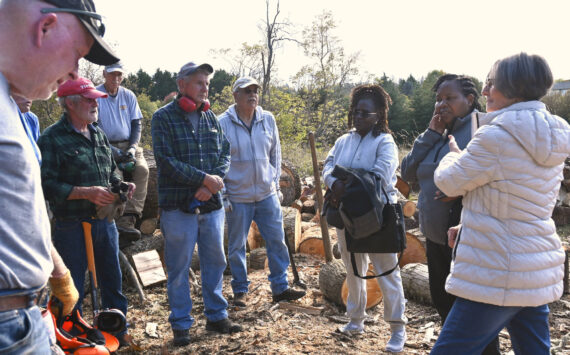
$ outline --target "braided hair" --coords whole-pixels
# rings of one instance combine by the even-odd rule
[[[471,94],[474,98],[471,107],[470,106],[471,111],[475,109],[481,111],[481,107],[479,102],[479,98],[480,94],[473,79],[470,77],[462,75],[450,74],[445,74],[440,76],[432,88],[432,92],[436,92],[442,84],[447,81],[453,81],[457,82],[463,95],[466,97]]]
[[[390,95],[379,85],[373,84],[363,84],[352,89],[350,97],[351,100],[348,113],[348,126],[349,128],[353,127],[354,113],[355,108],[359,101],[364,98],[371,98],[377,110],[378,120],[372,129],[372,135],[376,137],[381,133],[391,133],[391,132],[388,126],[388,114],[389,106],[392,102]]]

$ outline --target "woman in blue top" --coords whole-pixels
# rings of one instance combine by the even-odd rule
[[[461,199],[457,197],[447,197],[438,190],[434,182],[434,172],[440,161],[449,151],[449,135],[453,135],[461,150],[466,147],[472,136],[472,120],[477,120],[477,113],[481,108],[479,102],[480,96],[475,83],[470,77],[451,74],[446,74],[439,77],[432,89],[436,94],[435,108],[427,130],[416,138],[412,149],[401,161],[401,170],[402,178],[409,182],[419,183],[420,189],[418,204],[421,231],[426,238],[430,293],[434,305],[444,323],[456,297],[444,291],[446,279],[449,274],[452,257],[452,250],[447,243],[447,229],[458,224],[461,210]],[[499,345],[497,337],[488,347],[484,354],[499,354]]]

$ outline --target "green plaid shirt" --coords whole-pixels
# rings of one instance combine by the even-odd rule
[[[176,100],[155,111],[153,115],[151,127],[154,153],[158,171],[158,184],[159,206],[165,210],[178,209],[185,209],[197,190],[202,184],[206,174],[217,175],[224,178],[229,169],[230,161],[230,145],[223,133],[215,114],[210,110],[201,113],[198,131],[195,131],[187,115],[179,106]]]
[[[67,200],[74,186],[108,186],[111,181],[120,180],[120,176],[115,171],[116,166],[113,159],[108,139],[100,128],[95,125],[88,125],[91,135],[91,141],[75,130],[64,114],[59,121],[46,129],[38,141],[42,156],[41,174],[44,193],[49,202],[56,219],[71,220],[93,217],[96,213],[95,204],[85,199],[73,200]]]

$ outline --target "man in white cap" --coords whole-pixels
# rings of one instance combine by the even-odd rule
[[[146,197],[149,172],[148,166],[143,154],[143,150],[139,145],[141,134],[143,116],[134,93],[130,90],[121,86],[123,79],[124,68],[121,61],[103,68],[104,83],[98,86],[96,90],[109,94],[107,98],[97,100],[99,105],[99,118],[98,125],[106,134],[111,144],[119,168],[119,172],[126,180],[131,181],[138,187],[132,199],[127,202],[123,215],[116,219],[117,228],[119,232],[121,245],[127,245],[131,242],[140,239],[140,233],[135,227],[136,219],[141,218]]]
[[[219,118],[220,124],[232,148],[230,169],[224,179],[225,187],[231,206],[226,213],[228,228],[228,258],[232,275],[231,285],[234,293],[234,306],[246,307],[248,289],[250,282],[247,276],[246,255],[246,241],[251,222],[255,221],[266,244],[270,272],[269,277],[274,302],[299,299],[305,295],[305,291],[288,288],[287,269],[289,265],[289,255],[284,239],[283,219],[280,203],[282,199],[279,183],[281,168],[281,150],[278,130],[274,116],[268,111],[263,110],[258,104],[258,97],[260,86],[253,77],[241,77],[233,84],[233,95],[236,103],[229,107]]]
[[[20,120],[17,106],[9,95],[16,94],[31,100],[48,98],[64,80],[77,78],[78,61],[82,56],[98,65],[109,65],[119,60],[102,38],[104,27],[91,0],[1,0],[0,5],[0,46],[2,50],[0,57],[0,199],[3,211],[0,217],[0,326],[4,330],[0,342],[0,350],[3,354],[46,353],[50,350],[49,338],[39,310],[36,305],[39,293],[49,280],[52,293],[63,301],[65,315],[72,310],[77,300],[78,295],[67,269],[51,242],[50,227],[41,186],[38,148],[28,137]]]
[[[60,120],[45,130],[38,141],[43,158],[41,169],[42,184],[44,192],[55,218],[55,225],[53,238],[54,244],[70,271],[75,285],[80,295],[76,308],[81,311],[84,289],[84,280],[87,267],[86,248],[82,222],[87,222],[91,225],[93,250],[98,271],[97,276],[101,290],[101,299],[103,308],[119,309],[125,316],[127,311],[127,299],[122,293],[122,279],[119,261],[118,234],[114,221],[97,215],[97,206],[103,207],[114,203],[119,197],[107,189],[111,185],[118,186],[122,178],[115,171],[116,167],[108,140],[102,130],[93,124],[98,118],[98,108],[97,99],[108,97],[105,93],[98,91],[88,79],[80,78],[67,81],[58,88],[57,95],[64,112]],[[128,198],[131,198],[135,190],[134,184],[128,183]],[[126,330],[115,335],[124,343]]]
[[[208,94],[210,78],[213,71],[212,65],[190,62],[182,66],[177,76],[178,95],[176,99],[155,112],[152,119],[152,136],[154,153],[158,169],[159,206],[161,210],[160,224],[165,240],[165,259],[168,275],[167,290],[171,312],[169,319],[173,332],[175,346],[184,346],[190,343],[189,329],[195,321],[190,313],[192,309],[188,273],[196,243],[198,248],[205,314],[207,319],[206,329],[220,333],[233,333],[241,331],[243,327],[228,320],[227,302],[222,293],[223,275],[226,265],[223,240],[224,218],[220,192],[223,187],[223,178],[228,171],[230,160],[230,147],[222,132],[220,125],[215,115],[209,108]]]

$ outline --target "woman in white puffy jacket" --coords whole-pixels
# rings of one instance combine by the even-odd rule
[[[515,354],[549,354],[550,344],[547,303],[557,300],[562,295],[564,254],[551,216],[561,183],[564,160],[570,153],[570,126],[563,119],[548,112],[544,104],[538,100],[546,94],[553,81],[552,73],[546,61],[540,56],[521,53],[496,62],[489,73],[482,93],[487,99],[486,107],[488,112],[467,148],[461,152],[450,136],[450,153],[444,157],[435,173],[435,184],[448,196],[463,196],[462,224],[448,231],[449,245],[454,247],[452,269],[446,283],[446,291],[458,296],[431,354],[479,354],[504,326],[509,332]]]

